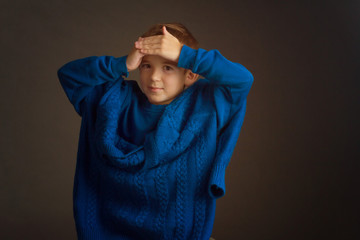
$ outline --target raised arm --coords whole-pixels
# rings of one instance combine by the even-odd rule
[[[251,73],[241,64],[230,61],[220,54],[219,50],[213,50],[207,51],[203,49],[193,49],[185,45],[182,48],[181,53],[179,59],[178,66],[184,68],[192,70],[193,72],[202,76],[216,84],[230,87],[238,93],[242,93],[245,94],[249,91],[253,81],[253,77]]]
[[[164,58],[178,63],[178,67],[192,70],[193,73],[201,75],[210,80],[214,83],[220,85],[231,87],[231,91],[237,94],[247,94],[253,82],[253,76],[245,67],[238,63],[232,62],[223,57],[218,50],[213,50],[207,51],[203,49],[193,49],[179,42],[178,39],[169,33],[164,25],[162,35],[153,36],[145,38],[141,38],[135,43],[135,47],[143,54],[158,55]]]
[[[63,88],[68,98],[73,105],[76,111],[81,115],[80,104],[96,86],[103,84],[110,81],[114,81],[119,79],[123,79],[123,76],[128,76],[128,73],[126,65],[126,56],[118,58],[107,56],[95,57],[97,56],[93,56],[68,62],[58,70],[58,77]]]
[[[196,50],[184,45],[179,58],[178,66],[192,70],[193,72],[201,75],[210,81],[214,88],[214,103],[216,108],[219,126],[221,130],[217,140],[216,158],[213,163],[213,167],[210,176],[208,187],[209,195],[213,198],[217,198],[222,197],[225,193],[225,170],[230,160],[238,138],[244,119],[246,107],[246,100],[253,81],[253,76],[245,67],[238,63],[231,62],[221,55],[218,50],[213,50],[207,51],[203,49]]]

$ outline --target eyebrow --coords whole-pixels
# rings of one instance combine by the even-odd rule
[[[172,66],[177,66],[177,63],[172,61],[164,61],[161,63],[165,64],[174,65]]]

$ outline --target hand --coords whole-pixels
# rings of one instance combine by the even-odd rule
[[[128,55],[126,60],[126,64],[128,71],[129,72],[134,70],[138,68],[141,62],[143,57],[146,54],[141,53],[140,50],[139,50],[134,47],[133,48],[129,54]]]
[[[149,36],[151,37],[141,38],[135,43],[135,47],[143,54],[148,55],[157,55],[162,57],[171,61],[178,62],[180,54],[183,44],[180,43],[179,40],[168,32],[165,26],[162,27],[163,35]]]

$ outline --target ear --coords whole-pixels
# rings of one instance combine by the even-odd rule
[[[199,75],[192,72],[191,70],[187,69],[186,68],[185,77],[185,89],[189,87],[198,80],[199,76]]]

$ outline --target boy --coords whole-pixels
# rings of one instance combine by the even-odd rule
[[[129,55],[118,58],[107,56],[86,58],[71,62],[63,66],[58,72],[59,79],[69,99],[82,119],[73,194],[74,200],[74,214],[78,239],[210,239],[215,213],[215,200],[225,194],[224,176],[239,134],[244,118],[247,96],[253,81],[252,74],[240,64],[229,61],[216,50],[207,51],[199,48],[196,40],[183,25],[176,23],[155,25],[136,41]],[[128,76],[128,72],[139,68],[140,74],[140,82],[123,80]],[[199,74],[205,78],[198,80]]]

